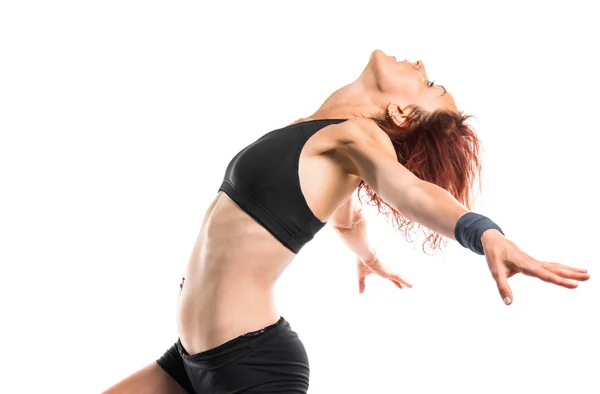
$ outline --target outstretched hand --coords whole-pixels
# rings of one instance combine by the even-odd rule
[[[590,277],[586,269],[576,268],[557,263],[543,262],[536,260],[521,250],[512,242],[506,238],[499,231],[492,229],[485,232],[481,238],[485,256],[492,275],[497,284],[500,295],[506,305],[511,305],[513,298],[512,292],[507,279],[518,273],[522,273],[529,276],[536,277],[547,282],[571,289],[577,288],[578,284],[569,280],[583,281],[588,280]]]
[[[406,287],[411,288],[411,284],[407,282],[394,272],[390,270],[381,263],[378,257],[374,261],[368,262],[364,262],[359,258],[357,258],[357,268],[359,289],[359,293],[363,293],[365,289],[365,277],[373,273],[383,278],[388,279],[395,285],[400,288]]]

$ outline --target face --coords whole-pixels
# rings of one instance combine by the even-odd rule
[[[368,88],[375,90],[387,100],[403,108],[412,105],[417,105],[428,111],[432,112],[438,109],[448,109],[456,111],[456,106],[453,98],[442,86],[435,84],[430,80],[424,65],[422,61],[412,62],[406,60],[398,61],[395,57],[386,55],[383,51],[377,50],[372,53],[368,64],[361,77],[368,84]]]

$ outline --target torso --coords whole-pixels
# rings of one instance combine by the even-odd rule
[[[240,208],[225,193],[220,192],[207,210],[185,273],[185,282],[180,296],[177,319],[181,343],[189,354],[195,354],[215,347],[247,332],[258,330],[277,321],[280,316],[276,309],[274,299],[274,284],[296,255]],[[359,185],[360,179],[354,175],[350,175],[345,165],[336,159],[335,151],[345,127],[341,124],[326,126],[307,140],[300,156],[298,173],[302,192],[309,208],[318,219],[325,222]]]

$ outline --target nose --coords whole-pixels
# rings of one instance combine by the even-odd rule
[[[413,62],[413,69],[414,69],[420,72],[427,78],[427,76],[424,64],[421,60],[417,60],[414,64]]]

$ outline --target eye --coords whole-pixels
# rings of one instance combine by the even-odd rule
[[[429,87],[430,87],[434,86],[435,82],[436,81],[427,81],[428,88]]]

